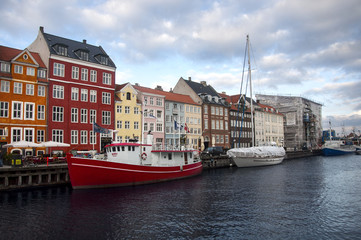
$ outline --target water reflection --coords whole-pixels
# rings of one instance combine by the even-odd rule
[[[3,239],[33,239],[37,238],[68,239],[206,239],[337,239],[358,239],[361,235],[361,165],[361,156],[350,156],[339,158],[330,158],[318,157],[287,161],[280,165],[269,167],[239,169],[231,168],[207,170],[200,176],[179,181],[136,187],[74,191],[68,187],[47,188],[28,191],[2,193],[0,198],[2,221],[0,231]]]

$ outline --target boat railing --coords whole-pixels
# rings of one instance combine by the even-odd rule
[[[156,145],[152,145],[152,149],[154,150],[163,151],[179,151],[190,150],[194,150],[193,148],[188,145],[166,145],[162,146],[164,145],[154,144]]]

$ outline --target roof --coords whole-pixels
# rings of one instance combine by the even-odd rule
[[[259,107],[261,107],[264,112],[267,112],[272,114],[283,115],[282,113],[281,113],[273,107],[271,106],[259,103],[257,103]]]
[[[25,51],[27,49],[23,50],[18,49],[2,46],[0,44],[0,60],[8,62],[12,61],[13,59],[21,53]],[[39,54],[35,52],[31,52],[29,51],[32,56],[39,65],[39,67],[46,68],[46,67],[41,58]]]
[[[216,90],[215,89],[209,85],[208,85],[201,83],[195,82],[191,80],[187,80],[183,79],[193,90],[195,92],[198,94],[204,93],[208,95],[220,97]]]
[[[114,63],[103,49],[101,46],[96,46],[86,43],[86,40],[85,40],[81,42],[69,39],[42,32],[46,41],[48,45],[49,52],[53,55],[60,55],[55,51],[54,47],[58,44],[67,46],[68,49],[67,52],[68,57],[73,58],[79,60],[80,58],[74,53],[78,50],[83,50],[89,53],[89,57],[88,61],[93,63],[100,64],[101,64],[95,57],[99,55],[105,56],[108,57],[108,62],[107,66],[113,67],[115,68],[116,67]]]
[[[133,85],[133,87],[141,92],[149,93],[152,94],[161,95],[165,97],[165,100],[170,101],[185,103],[188,104],[199,105],[201,105],[197,103],[193,101],[193,100],[190,96],[186,95],[169,92],[158,90],[140,86],[138,85]]]

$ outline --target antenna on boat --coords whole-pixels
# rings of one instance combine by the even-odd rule
[[[251,72],[250,52],[249,36],[248,34],[247,37],[247,45],[248,63],[248,72],[250,87],[250,95],[251,113],[251,117],[252,135],[252,147],[256,146],[255,145],[254,132],[254,124],[253,107],[253,100],[252,89]]]

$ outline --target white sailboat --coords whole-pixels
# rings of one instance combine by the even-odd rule
[[[251,114],[252,136],[252,147],[244,148],[233,148],[227,151],[227,155],[232,158],[235,163],[238,167],[248,167],[263,166],[279,164],[282,162],[286,154],[286,153],[283,147],[279,147],[275,145],[267,146],[261,146],[255,147],[254,130],[254,121],[252,93],[251,70],[250,58],[249,41],[249,37],[247,34],[247,44],[246,46],[248,54],[248,74],[250,86],[250,96]]]

